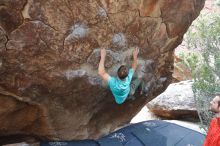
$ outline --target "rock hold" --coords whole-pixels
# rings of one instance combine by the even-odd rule
[[[106,52],[106,56],[105,67],[108,68],[112,67],[115,64],[119,63],[121,60],[122,56],[118,53],[116,53],[112,51],[107,49]],[[98,65],[100,60],[101,55],[100,57],[100,49],[95,49],[89,57],[87,61],[90,64],[95,68],[93,69],[98,69]]]

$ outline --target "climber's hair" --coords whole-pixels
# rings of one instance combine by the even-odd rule
[[[118,70],[117,74],[118,74],[119,79],[123,80],[124,79],[128,76],[128,69],[125,65],[121,65]]]

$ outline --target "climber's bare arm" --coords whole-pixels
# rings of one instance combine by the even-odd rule
[[[106,52],[105,47],[103,50],[102,48],[100,52],[101,54],[101,58],[99,64],[98,70],[98,74],[106,81],[108,81],[110,77],[109,75],[105,70],[104,64],[106,55]]]
[[[133,56],[132,69],[135,71],[137,67],[138,59],[138,55],[139,51],[138,48],[135,48],[133,51]]]

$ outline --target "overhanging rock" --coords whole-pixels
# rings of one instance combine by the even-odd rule
[[[129,122],[134,115],[149,101],[158,95],[165,89],[172,79],[173,63],[173,49],[181,43],[184,34],[193,21],[199,14],[204,5],[204,0],[174,0],[170,1],[164,0],[92,0],[88,1],[84,0],[65,1],[43,0],[11,0],[0,2],[0,110],[0,136],[19,134],[34,135],[42,138],[55,139],[63,139],[68,140],[72,139],[95,138],[112,131],[117,127]],[[139,65],[137,70],[135,76],[142,78],[148,95],[142,98],[137,92],[137,99],[133,101],[127,101],[121,105],[116,104],[109,90],[103,87],[101,78],[97,75],[97,65],[100,58],[99,53],[99,48],[103,46],[107,47],[107,53],[106,68],[111,75],[114,75],[117,69],[120,64],[130,64],[132,60],[132,49],[136,46],[140,48],[139,59]]]

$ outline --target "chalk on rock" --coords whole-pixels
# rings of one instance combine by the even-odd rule
[[[88,28],[85,24],[78,23],[74,24],[71,28],[71,31],[69,35],[65,38],[65,41],[73,41],[77,39],[85,38],[87,36],[89,28],[88,30]]]

